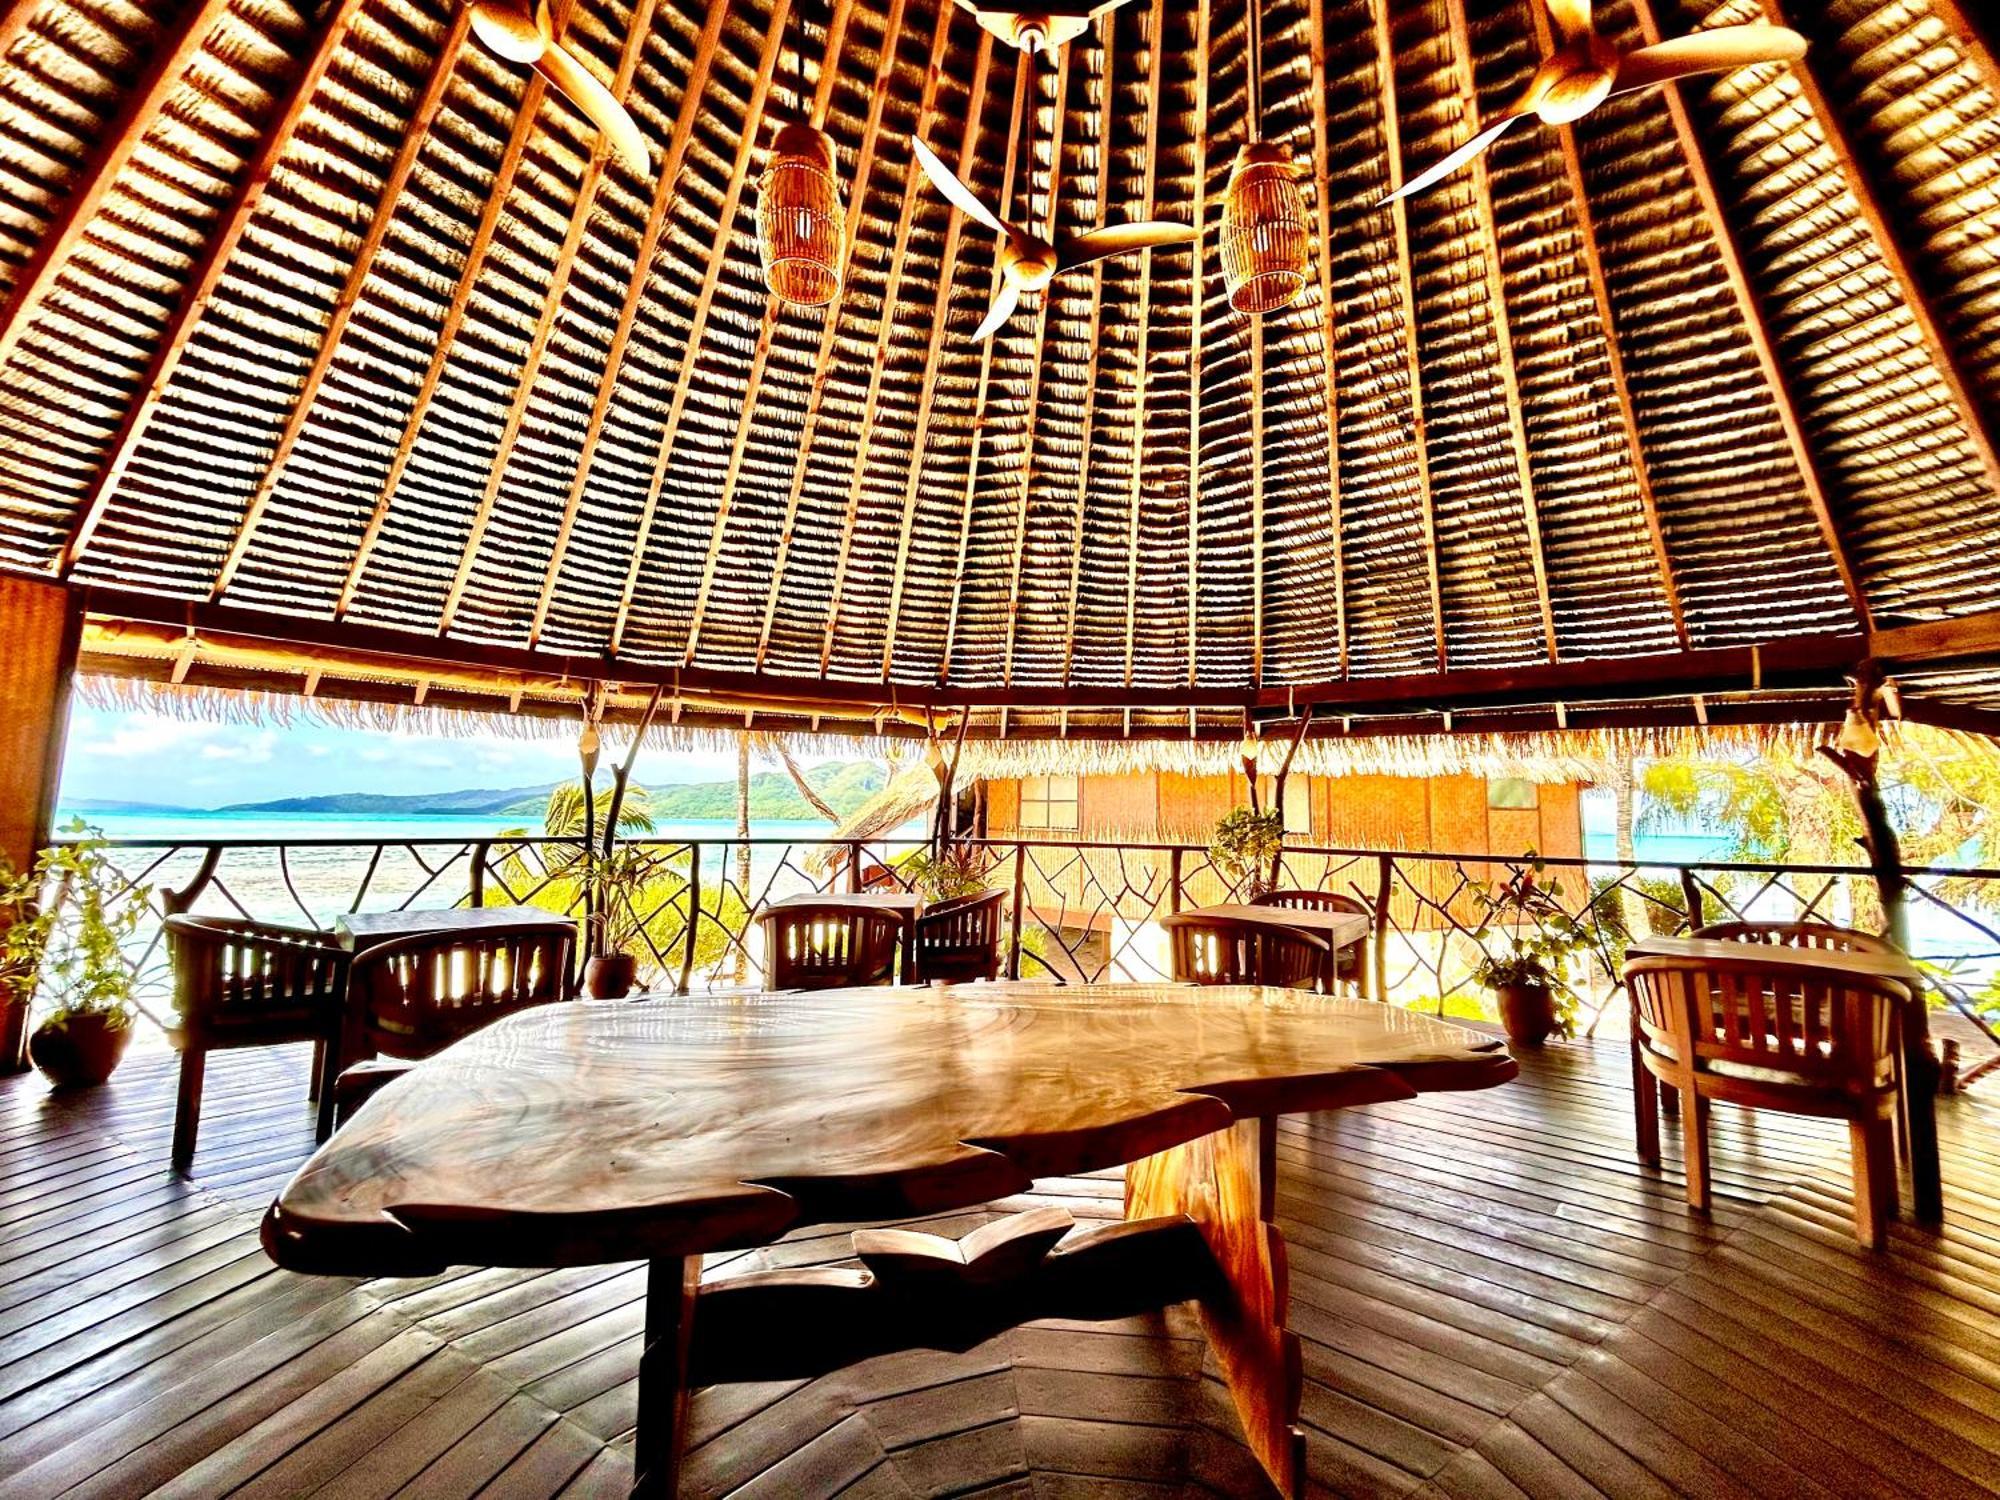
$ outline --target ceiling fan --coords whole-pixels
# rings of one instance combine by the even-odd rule
[[[1126,0],[1040,0],[1029,10],[983,5],[974,0],[955,0],[960,7],[973,15],[981,26],[1006,43],[1029,53],[1051,52],[1084,34],[1096,17],[1123,4]]]
[[[1763,63],[1793,60],[1805,55],[1805,37],[1787,28],[1765,24],[1748,24],[1711,28],[1622,53],[1592,29],[1591,0],[1544,0],[1556,34],[1556,51],[1540,63],[1522,97],[1513,106],[1488,120],[1473,138],[1380,201],[1386,203],[1424,190],[1480,153],[1517,121],[1534,116],[1551,125],[1567,124],[1583,117],[1610,96],[1663,85],[1686,77]]]
[[[645,141],[632,115],[611,91],[557,37],[550,18],[548,0],[540,0],[531,14],[526,0],[474,0],[470,7],[472,29],[484,45],[498,56],[513,63],[529,66],[569,101],[596,127],[620,159],[634,172],[644,174],[651,168]]]

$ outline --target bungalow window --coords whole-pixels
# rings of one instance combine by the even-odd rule
[[[1079,827],[1079,779],[1076,775],[1028,776],[1021,783],[1020,827],[1024,829],[1076,831]]]
[[[1499,777],[1488,780],[1488,807],[1494,810],[1531,810],[1538,808],[1538,787],[1536,783],[1522,778]]]

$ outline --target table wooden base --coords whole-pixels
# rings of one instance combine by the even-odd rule
[[[1283,1326],[1287,1292],[1285,1246],[1271,1218],[1268,1155],[1273,1121],[1251,1119],[1144,1159],[1128,1168],[1125,1221],[1070,1235],[1075,1221],[1058,1208],[1019,1213],[957,1241],[906,1230],[856,1230],[853,1244],[865,1268],[754,1272],[699,1287],[699,1258],[655,1260],[649,1272],[645,1342],[640,1368],[633,1497],[671,1500],[676,1492],[688,1393],[695,1385],[812,1378],[868,1357],[911,1349],[968,1350],[1006,1330],[1037,1319],[1112,1320],[1194,1300],[1252,1449],[1281,1497],[1297,1496],[1303,1473],[1303,1431],[1297,1424],[1302,1391],[1298,1339]]]

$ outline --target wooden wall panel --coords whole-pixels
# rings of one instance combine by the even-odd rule
[[[1493,853],[1505,857],[1517,856],[1532,850],[1546,855],[1557,852],[1544,846],[1542,834],[1542,815],[1537,809],[1489,809],[1486,847]]]
[[[1181,838],[1204,843],[1215,822],[1234,807],[1245,801],[1245,785],[1240,776],[1189,776],[1162,771],[1157,778],[1158,827],[1163,840]]]
[[[1020,781],[1011,778],[993,780],[987,783],[988,832],[995,838],[1017,832],[1020,801]]]
[[[1089,839],[1129,837],[1146,841],[1156,841],[1161,819],[1160,797],[1153,777],[1144,775],[1096,775],[1081,777],[1078,838]]]
[[[1540,851],[1550,857],[1577,858],[1584,854],[1581,812],[1581,786],[1574,784],[1542,785],[1539,790]]]

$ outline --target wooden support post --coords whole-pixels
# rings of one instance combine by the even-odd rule
[[[679,1462],[684,1441],[689,1387],[686,1379],[701,1261],[699,1256],[653,1260],[648,1267],[644,1339],[640,1362],[632,1500],[673,1500],[678,1491]]]
[[[63,585],[21,577],[0,576],[0,715],[0,854],[16,870],[26,870],[49,839],[65,739],[70,687],[82,628],[81,599]],[[22,1071],[26,1066],[27,1006],[0,1006],[0,1074]]]

